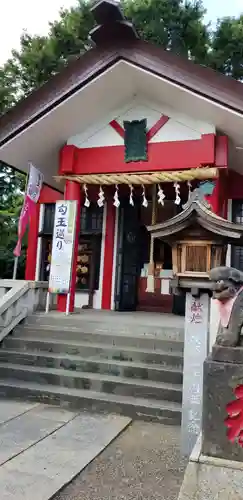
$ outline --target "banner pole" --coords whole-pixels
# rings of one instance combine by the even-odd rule
[[[13,278],[11,279],[15,280],[17,279],[17,275],[18,261],[18,257],[16,256],[14,260],[14,265],[13,274]]]
[[[48,290],[46,300],[46,306],[45,313],[47,314],[49,313],[50,303],[50,293]]]

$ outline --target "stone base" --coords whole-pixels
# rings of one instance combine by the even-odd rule
[[[212,349],[212,360],[215,361],[226,363],[232,363],[243,364],[243,347],[225,347],[215,344]]]
[[[236,441],[236,443],[230,442],[227,437],[227,429],[224,422],[227,417],[226,405],[236,398],[233,391],[238,385],[243,384],[243,364],[236,361],[239,359],[239,349],[223,348],[217,347],[218,351],[224,358],[225,354],[224,349],[227,349],[228,354],[228,358],[233,360],[230,362],[223,362],[213,361],[211,357],[207,358],[204,364],[204,392],[203,397],[202,454],[213,457],[230,460],[243,462],[243,450]],[[243,491],[241,497],[243,499]]]
[[[178,499],[179,500],[242,500],[243,496],[243,469],[235,469],[233,465],[227,464],[227,466],[223,466],[217,463],[217,459],[214,459],[215,463],[213,464],[190,462],[187,467],[183,482]]]

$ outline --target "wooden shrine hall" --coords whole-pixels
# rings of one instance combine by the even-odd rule
[[[241,83],[166,51],[159,47],[139,39],[131,20],[126,19],[116,2],[109,0],[101,0],[91,8],[97,25],[90,35],[92,48],[72,62],[59,73],[0,118],[0,161],[26,173],[29,160],[44,174],[44,183],[38,203],[30,222],[26,268],[26,280],[49,280],[55,206],[57,200],[76,200],[78,208],[76,217],[70,297],[70,309],[86,307],[98,309],[129,311],[140,310],[184,314],[184,299],[171,294],[170,283],[173,273],[171,245],[161,239],[153,239],[147,228],[164,222],[179,214],[195,188],[199,189],[214,214],[239,223],[243,222],[243,88]],[[229,246],[226,260],[239,268],[243,267],[243,248],[239,245],[233,249]],[[57,304],[58,311],[66,311],[66,295],[59,294]]]

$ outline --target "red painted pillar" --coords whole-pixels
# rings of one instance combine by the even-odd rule
[[[26,280],[35,280],[37,257],[38,235],[39,229],[40,205],[38,202],[35,206],[35,211],[33,211],[29,222],[28,241],[27,256],[26,258],[25,277]]]
[[[64,199],[67,200],[77,200],[77,206],[76,229],[76,233],[74,242],[73,257],[73,262],[71,274],[70,297],[70,307],[69,311],[73,313],[74,307],[75,294],[76,286],[76,267],[78,251],[78,243],[80,227],[80,216],[82,192],[80,184],[76,182],[72,181],[66,181]],[[67,295],[58,295],[58,301],[57,308],[59,312],[66,312],[66,305]]]
[[[102,292],[102,309],[111,310],[112,283],[113,267],[114,239],[115,241],[115,231],[116,209],[113,204],[113,200],[111,199],[107,201],[106,224],[105,238],[104,259],[103,281]]]
[[[218,215],[222,217],[227,218],[228,195],[228,193],[227,172],[221,171],[219,171],[219,175],[216,181],[215,187],[213,192],[209,200],[209,202],[211,205],[213,212]]]

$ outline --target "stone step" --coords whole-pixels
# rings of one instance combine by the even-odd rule
[[[166,314],[171,313],[172,307],[171,303],[157,304],[159,305],[153,304],[149,304],[149,306],[145,300],[143,304],[142,300],[137,307],[136,310],[137,311],[151,313],[164,313]]]
[[[165,351],[161,349],[144,349],[131,347],[123,348],[118,346],[94,343],[68,341],[61,341],[57,339],[44,339],[41,337],[28,337],[22,336],[20,337],[9,335],[4,340],[2,344],[3,348],[24,351],[33,351],[57,353],[62,353],[74,355],[79,355],[85,358],[113,360],[118,361],[127,361],[142,362],[147,364],[154,363],[167,366],[174,366],[181,368],[183,364],[183,352],[175,352]]]
[[[151,335],[159,336],[164,339],[171,339],[181,341],[184,339],[184,319],[174,316],[161,314],[145,313],[120,313],[109,311],[109,314],[99,311],[81,311],[80,313],[67,316],[60,313],[52,313],[48,314],[42,313],[37,313],[28,317],[25,324],[47,326],[79,328],[82,331],[86,333],[98,332],[109,333],[121,335],[128,334]]]
[[[181,417],[181,405],[174,402],[163,402],[151,399],[141,398],[136,398],[100,392],[94,392],[86,390],[80,390],[45,384],[39,384],[32,382],[28,382],[17,380],[13,380],[9,378],[8,380],[0,380],[0,397],[5,398],[11,398],[35,401],[40,401],[44,403],[57,404],[65,408],[91,410],[91,411],[110,412],[129,416],[131,418],[140,418],[144,420],[155,421],[166,424],[180,425]]]
[[[182,384],[182,369],[174,367],[168,367],[155,364],[149,364],[136,362],[107,360],[99,359],[100,360],[87,359],[80,356],[62,353],[38,352],[0,349],[0,362],[5,363],[18,364],[28,366],[35,366],[69,370],[74,371],[88,372],[104,374],[116,376],[155,381],[172,383],[173,384]]]
[[[101,344],[114,345],[121,347],[132,347],[154,349],[161,349],[169,351],[183,352],[184,347],[184,343],[181,341],[159,338],[161,337],[150,334],[125,333],[121,334],[112,332],[99,330],[86,332],[87,331],[82,331],[77,327],[50,325],[28,325],[15,327],[14,336],[26,338],[40,337],[43,339],[48,339],[69,340],[93,343]]]
[[[172,384],[139,379],[134,379],[117,376],[80,372],[75,372],[70,370],[31,366],[0,363],[0,379],[6,379],[10,378],[30,382],[35,382],[41,384],[48,384],[66,387],[73,389],[90,390],[93,392],[99,392],[110,393],[123,396],[151,398],[163,401],[174,401],[180,403],[182,399],[182,387],[179,385]]]

